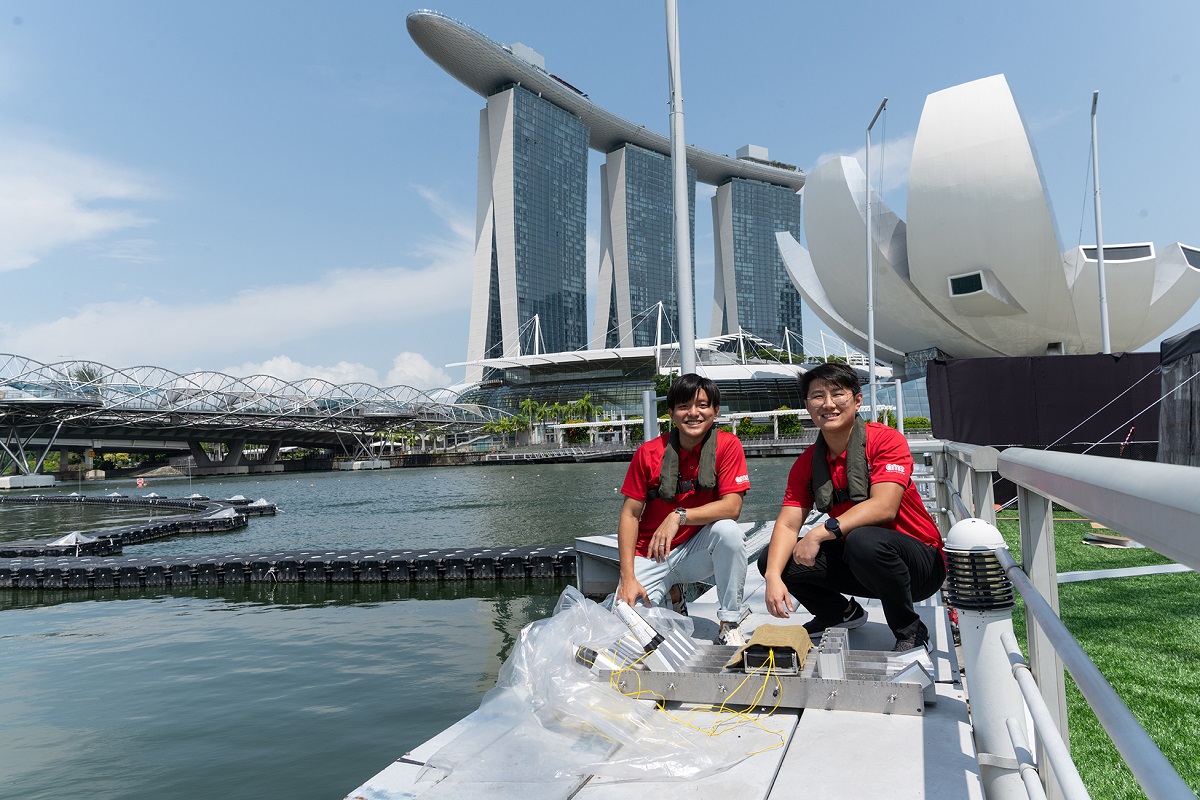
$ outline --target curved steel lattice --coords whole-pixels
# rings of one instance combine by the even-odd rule
[[[141,428],[213,430],[341,432],[359,434],[408,425],[465,431],[480,426],[502,413],[485,407],[447,402],[432,394],[405,385],[380,388],[363,383],[335,384],[315,378],[292,382],[266,375],[239,378],[222,373],[202,371],[183,374],[159,367],[139,366],[116,369],[96,362],[74,360],[47,364],[19,356],[0,353],[0,419],[12,425],[19,419],[53,421],[75,427],[132,425]]]

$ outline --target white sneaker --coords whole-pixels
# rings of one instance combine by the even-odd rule
[[[734,622],[721,622],[716,643],[721,645],[742,647],[747,643],[741,631],[738,623]]]

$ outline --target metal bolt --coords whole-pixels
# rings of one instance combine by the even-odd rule
[[[676,687],[674,683],[672,682],[673,683],[668,683],[667,688],[668,691],[674,691]]]
[[[722,684],[717,687],[719,692],[723,694],[725,694],[727,690],[726,689],[725,685]]]

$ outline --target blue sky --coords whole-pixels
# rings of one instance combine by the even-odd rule
[[[432,387],[458,381],[466,346],[475,197],[478,97],[426,58],[407,35],[404,16],[414,8],[390,0],[167,3],[145,0],[5,0],[0,23],[0,350],[45,361],[87,358],[116,367],[141,365]],[[1032,133],[1066,247],[1095,241],[1088,168],[1091,92],[1100,89],[1100,150],[1105,242],[1200,243],[1200,201],[1197,197],[1200,70],[1194,47],[1200,3],[926,3],[903,13],[892,3],[684,2],[680,4],[684,102],[688,142],[729,155],[746,142],[767,146],[773,158],[810,169],[835,154],[862,154],[864,128],[884,95],[891,99],[874,132],[873,180],[882,161],[884,200],[904,218],[908,156],[926,94],[970,80],[1004,72]],[[434,7],[502,43],[523,42],[543,54],[547,67],[626,119],[666,134],[669,126],[663,4],[636,0],[588,3],[446,1]],[[711,216],[706,195],[698,206],[696,295],[700,334],[706,333],[712,292]],[[591,200],[589,280],[594,292],[598,227],[598,154],[588,177]],[[1195,308],[1174,331],[1200,322]]]

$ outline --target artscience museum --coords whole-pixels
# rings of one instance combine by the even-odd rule
[[[937,357],[1026,356],[1101,352],[1097,247],[1085,246],[1063,251],[1036,152],[1005,77],[997,75],[946,89],[927,97],[915,141],[909,175],[907,223],[871,192],[871,226],[875,280],[876,356],[918,376],[929,359]],[[867,349],[865,176],[857,160],[841,157],[824,163],[809,174],[803,191],[805,248],[788,232],[775,234],[787,268],[808,306],[837,334],[856,347]],[[1132,351],[1161,335],[1200,299],[1200,249],[1176,243],[1160,248],[1151,242],[1103,246],[1112,351]]]

